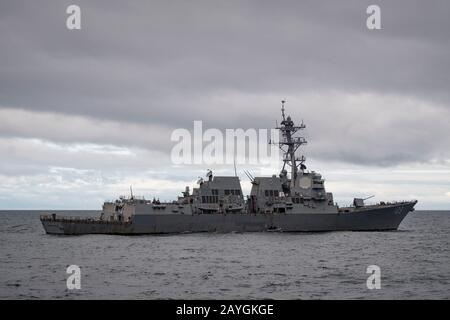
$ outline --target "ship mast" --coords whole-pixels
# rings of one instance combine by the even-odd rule
[[[300,130],[302,130],[306,127],[302,121],[301,126],[296,126],[292,120],[290,116],[285,117],[285,109],[284,105],[286,101],[283,99],[281,109],[282,117],[281,126],[277,126],[276,129],[280,130],[281,134],[281,138],[279,142],[274,144],[278,145],[283,154],[283,167],[281,173],[285,172],[286,165],[290,166],[291,170],[290,183],[291,187],[295,187],[299,172],[303,174],[306,167],[304,163],[306,159],[303,155],[299,158],[296,158],[295,153],[300,146],[307,143],[306,139],[303,137],[294,137],[295,133]]]

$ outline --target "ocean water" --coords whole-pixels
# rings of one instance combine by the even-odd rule
[[[160,236],[122,236],[100,235],[66,236],[46,235],[39,219],[40,211],[0,211],[0,299],[292,299],[450,299],[450,212],[438,211],[416,211],[408,215],[397,231],[377,232],[276,233],[192,234]],[[66,286],[66,268],[73,264],[81,267],[81,290],[68,290]],[[381,289],[369,290],[366,285],[367,276],[366,270],[369,265],[378,265],[381,270]],[[98,211],[78,211],[69,215],[99,215]]]

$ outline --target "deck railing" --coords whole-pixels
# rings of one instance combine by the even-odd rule
[[[86,223],[112,224],[128,224],[132,221],[103,220],[99,218],[86,217],[74,216],[59,216],[55,214],[43,214],[45,215],[40,215],[40,220],[45,221],[69,222]]]

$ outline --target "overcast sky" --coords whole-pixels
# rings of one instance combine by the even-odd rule
[[[136,194],[168,200],[173,199],[188,185],[192,186],[211,166],[173,166],[170,160],[171,132],[177,128],[192,129],[194,120],[202,120],[204,128],[272,128],[280,115],[280,100],[287,99],[287,112],[296,120],[305,120],[308,145],[303,149],[309,169],[322,172],[327,188],[341,205],[350,203],[353,197],[375,195],[375,201],[419,199],[419,208],[450,209],[450,1],[348,1],[98,1],[34,1],[2,0],[0,8],[0,209],[40,209],[45,208],[100,209],[102,202],[128,192],[132,184]],[[68,30],[66,9],[71,3],[81,6],[81,30]],[[368,30],[366,9],[372,3],[381,7],[381,30]],[[271,170],[248,166],[254,175],[278,173],[279,167]],[[222,166],[213,169],[220,174],[233,174],[235,169]],[[248,179],[240,172],[244,188],[248,191]]]

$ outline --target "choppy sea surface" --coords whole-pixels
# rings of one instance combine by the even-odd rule
[[[161,236],[122,236],[100,235],[65,236],[46,235],[39,219],[40,211],[0,211],[0,299],[262,299],[450,299],[450,211],[417,211],[410,213],[402,223],[398,231],[380,232],[271,233],[189,234]],[[67,277],[66,268],[70,265],[78,265],[81,270],[81,290],[68,290],[66,284]],[[369,276],[366,272],[369,265],[378,265],[381,270],[381,289],[368,290],[366,283]],[[68,215],[99,216],[98,211],[65,211]]]

